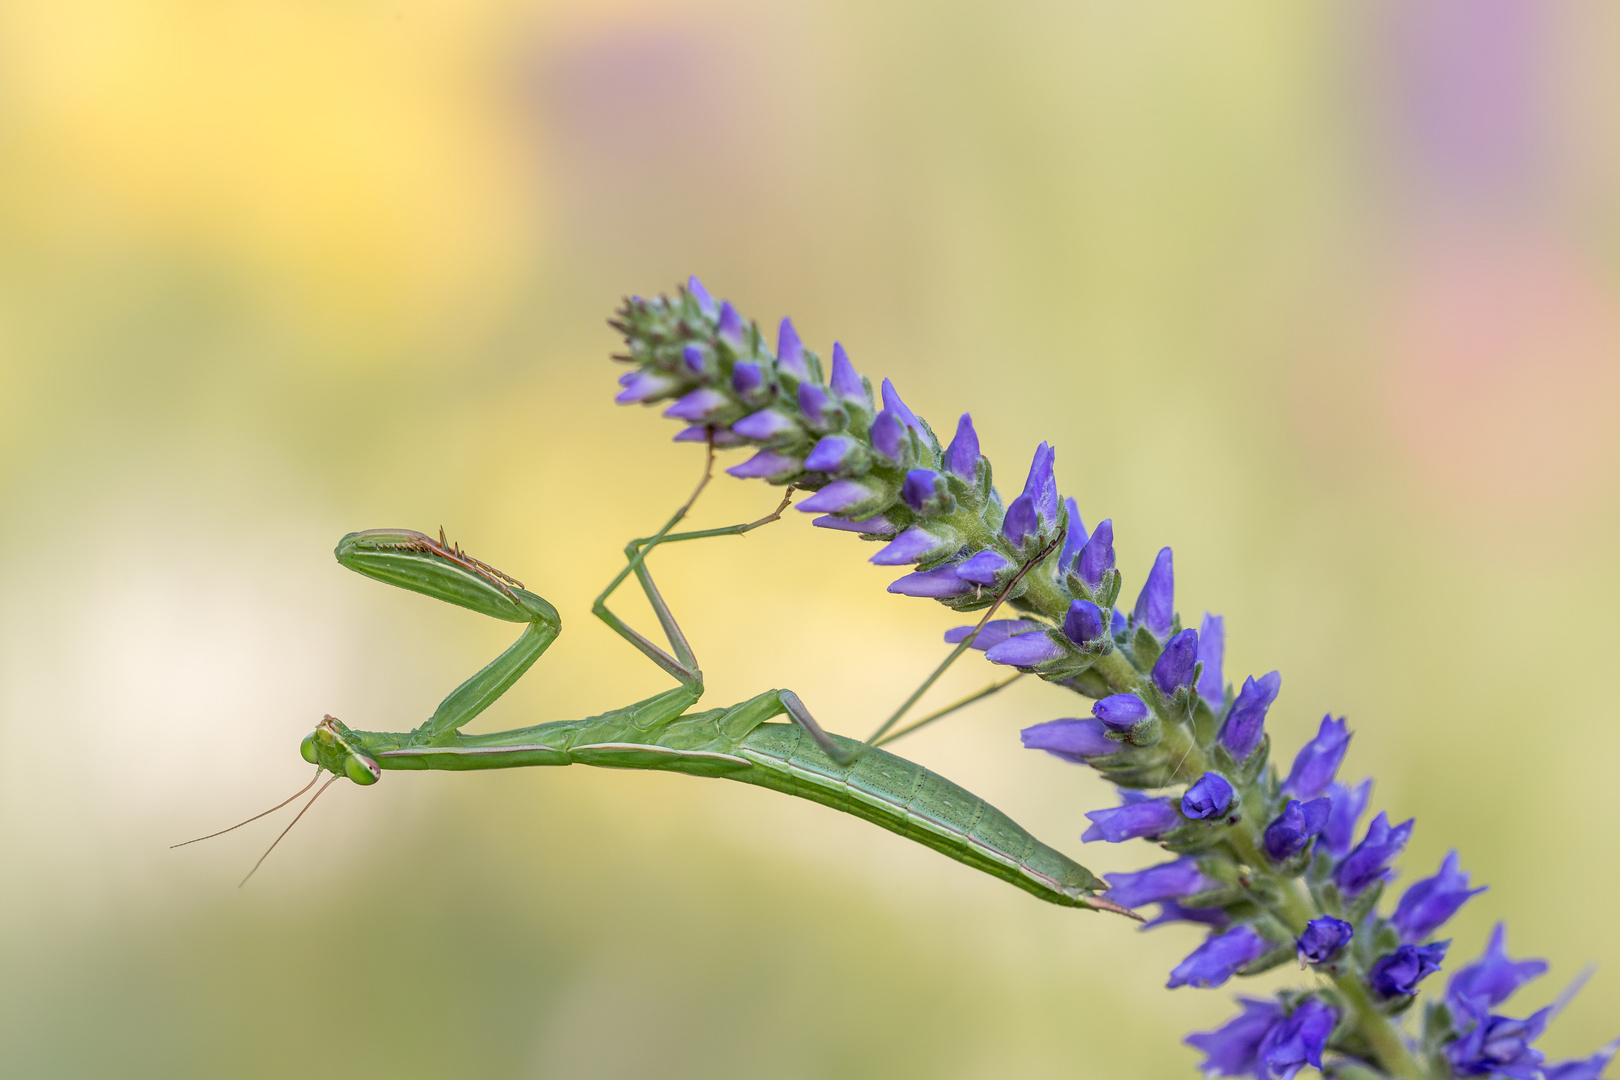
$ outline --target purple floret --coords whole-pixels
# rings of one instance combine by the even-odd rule
[[[1330,715],[1323,718],[1317,735],[1302,747],[1296,756],[1288,778],[1281,787],[1283,792],[1303,800],[1316,798],[1328,790],[1344,757],[1351,737],[1343,717],[1335,721]]]
[[[1090,758],[1115,754],[1124,749],[1123,745],[1108,738],[1106,728],[1096,718],[1075,718],[1050,721],[1024,729],[1020,734],[1024,748],[1039,749],[1076,763],[1084,763]]]
[[[1272,1028],[1284,1019],[1284,1009],[1273,1000],[1238,999],[1243,1012],[1217,1030],[1189,1035],[1184,1041],[1204,1053],[1207,1057],[1201,1068],[1205,1076],[1242,1077],[1255,1075],[1260,1045]]]
[[[1485,886],[1470,889],[1469,874],[1460,871],[1459,855],[1454,849],[1445,857],[1437,875],[1413,883],[1402,897],[1391,921],[1407,942],[1420,942],[1452,917],[1469,899],[1489,888]]]
[[[1162,835],[1182,824],[1183,819],[1166,797],[1129,802],[1119,807],[1088,812],[1084,815],[1093,823],[1082,835],[1082,842],[1105,841],[1115,843],[1137,838]]]
[[[1172,970],[1167,989],[1186,985],[1201,988],[1212,988],[1222,985],[1243,968],[1268,952],[1273,946],[1248,926],[1241,925],[1224,933],[1211,936]]]
[[[1219,734],[1220,741],[1236,761],[1245,760],[1259,746],[1267,713],[1280,691],[1280,672],[1273,671],[1257,680],[1251,677],[1247,679],[1233,703]]]

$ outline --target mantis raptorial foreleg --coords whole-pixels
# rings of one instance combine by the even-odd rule
[[[516,642],[489,664],[445,697],[428,721],[411,734],[420,742],[432,743],[449,738],[512,687],[561,632],[560,616],[548,601],[523,589],[521,582],[468,555],[447,541],[441,528],[438,540],[415,531],[378,529],[347,534],[334,552],[339,563],[367,576],[503,620],[528,624]]]

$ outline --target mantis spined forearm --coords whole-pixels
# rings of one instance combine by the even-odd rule
[[[677,688],[587,719],[559,721],[490,734],[464,735],[459,729],[514,684],[560,633],[560,617],[547,601],[444,540],[405,530],[370,530],[346,535],[336,548],[337,561],[359,573],[503,620],[528,624],[511,648],[447,696],[426,723],[408,732],[359,731],[328,715],[302,743],[301,754],[321,771],[369,786],[386,770],[467,770],[574,764],[672,771],[749,783],[804,798],[858,816],[1060,905],[1135,914],[1095,894],[1107,887],[1087,869],[1041,842],[982,799],[911,761],[824,730],[790,690],[772,690],[730,707],[692,712],[705,689],[697,660],[646,568],[646,555],[660,544],[709,536],[738,535],[779,515],[744,525],[671,535],[692,504],[689,500],[657,535],[628,545],[626,566],[597,599],[592,613],[680,682]],[[669,651],[627,625],[606,606],[609,595],[634,574],[658,617]]]

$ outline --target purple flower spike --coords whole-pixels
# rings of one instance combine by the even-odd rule
[[[1021,736],[1024,747],[1042,750],[1069,761],[1082,764],[1091,758],[1115,754],[1124,749],[1123,745],[1107,738],[1106,730],[1101,723],[1093,718],[1078,719],[1062,719],[1035,725],[1022,731]]]
[[[1156,798],[1127,803],[1119,807],[1088,812],[1084,815],[1093,823],[1081,837],[1083,842],[1105,841],[1115,843],[1142,837],[1158,836],[1175,828],[1182,823],[1182,818],[1167,798]]]
[[[896,594],[916,597],[942,599],[961,595],[972,590],[973,586],[957,578],[952,566],[943,566],[930,571],[908,574],[889,585],[887,591]]]
[[[1235,792],[1229,781],[1217,772],[1205,772],[1184,794],[1181,804],[1183,814],[1189,818],[1203,820],[1222,817],[1232,804]]]
[[[706,359],[702,351],[695,346],[689,345],[683,349],[683,362],[687,369],[695,374],[702,374],[706,367]]]
[[[1328,787],[1328,794],[1332,802],[1332,809],[1328,824],[1324,827],[1319,845],[1337,858],[1342,858],[1351,850],[1358,822],[1368,806],[1373,781],[1367,777],[1353,790],[1335,782]]]
[[[1467,1034],[1451,1043],[1446,1050],[1454,1075],[1470,1077],[1503,1076],[1519,1080],[1546,1080],[1551,1074],[1541,1068],[1545,1057],[1531,1045],[1543,1032],[1552,1012],[1552,1007],[1545,1008],[1525,1019],[1494,1016],[1478,1001],[1460,1002],[1456,1019],[1459,1025],[1467,1029]]]
[[[797,430],[797,425],[794,420],[782,413],[773,409],[765,409],[754,413],[734,423],[731,429],[737,434],[754,441],[767,441],[783,434]]]
[[[802,512],[813,512],[837,514],[847,511],[873,498],[874,492],[858,481],[840,480],[829,484],[801,503],[796,508]]]
[[[1162,693],[1172,696],[1178,689],[1191,684],[1197,662],[1198,636],[1196,630],[1186,629],[1172,637],[1154,665],[1151,674],[1153,681]]]
[[[1259,745],[1267,712],[1280,692],[1280,672],[1273,671],[1257,680],[1251,677],[1246,680],[1235,700],[1220,731],[1219,740],[1236,761],[1246,760]]]
[[[1101,609],[1094,603],[1084,600],[1075,600],[1071,604],[1065,617],[1064,624],[1065,634],[1078,645],[1103,637],[1104,629]]]
[[[1302,1002],[1286,1020],[1274,1026],[1263,1040],[1257,1054],[1262,1076],[1290,1080],[1307,1064],[1319,1069],[1322,1064],[1321,1056],[1338,1020],[1338,1014],[1332,1007],[1314,997]]]
[[[1039,525],[1035,503],[1028,494],[1015,498],[1005,513],[1002,531],[1007,540],[1015,547],[1021,546],[1026,538],[1036,533]]]
[[[944,466],[947,471],[963,480],[971,482],[976,478],[977,466],[980,456],[979,440],[969,414],[963,414],[959,421],[957,431],[945,454]]]
[[[1030,498],[1037,513],[1048,523],[1056,522],[1059,503],[1058,492],[1054,472],[1055,450],[1043,441],[1035,452],[1022,495]]]
[[[1245,924],[1219,935],[1213,935],[1172,970],[1167,987],[1172,988],[1188,985],[1200,988],[1212,988],[1222,985],[1245,966],[1258,959],[1271,949],[1271,945],[1250,927]]]
[[[1019,667],[1033,667],[1064,657],[1067,653],[1049,634],[1041,630],[1013,636],[987,649],[985,655],[989,662]]]
[[[1114,534],[1111,519],[1105,519],[1097,527],[1082,549],[1078,561],[1077,574],[1087,587],[1095,589],[1100,585],[1105,575],[1115,567],[1115,555],[1113,544]]]
[[[1224,621],[1222,617],[1205,613],[1199,629],[1199,651],[1198,660],[1203,665],[1197,687],[1198,695],[1218,714],[1224,705],[1225,684],[1223,674],[1224,648]]]
[[[811,524],[816,527],[881,537],[892,536],[899,530],[894,524],[880,514],[862,521],[853,521],[832,515],[828,515],[812,520]]]
[[[758,364],[751,361],[738,361],[733,368],[731,383],[733,390],[739,395],[748,396],[763,385],[763,375]]]
[[[637,403],[665,395],[678,385],[674,379],[661,373],[642,371],[631,373],[622,383],[623,388],[615,397],[615,402],[621,404]]]
[[[1411,819],[1394,828],[1390,826],[1385,813],[1380,812],[1372,821],[1363,840],[1335,869],[1334,879],[1345,894],[1355,896],[1376,881],[1385,880],[1389,875],[1388,864],[1401,853],[1410,837],[1415,822]]]
[[[913,510],[922,515],[929,515],[941,512],[948,497],[943,478],[934,470],[918,468],[908,471],[902,485],[902,497]]]
[[[696,301],[703,314],[711,318],[716,315],[716,306],[711,296],[696,276],[690,276],[687,283],[687,291]]]
[[[1183,858],[1132,873],[1109,873],[1104,875],[1110,886],[1106,898],[1127,907],[1133,907],[1175,899],[1214,889],[1220,884],[1201,872],[1195,859]]]
[[[801,410],[812,423],[819,426],[825,422],[825,411],[829,400],[827,393],[814,383],[806,381],[799,385],[797,393],[797,401]]]
[[[1500,1005],[1523,984],[1541,976],[1547,971],[1548,963],[1539,959],[1515,961],[1508,956],[1505,943],[1505,924],[1497,923],[1484,952],[1479,960],[1458,970],[1448,983],[1447,996],[1454,1004],[1464,999],[1476,999],[1490,1006]]]
[[[1135,619],[1149,628],[1161,640],[1170,633],[1174,616],[1174,577],[1172,548],[1166,547],[1160,550],[1149,573],[1137,600],[1134,612]]]
[[[1452,917],[1473,896],[1484,891],[1489,887],[1470,888],[1469,874],[1459,871],[1459,855],[1454,849],[1444,859],[1437,875],[1414,883],[1406,890],[1391,920],[1406,942],[1420,942]]]
[[[1093,715],[1114,731],[1125,732],[1149,716],[1150,711],[1145,703],[1136,695],[1127,693],[1111,695],[1094,702]]]
[[[745,462],[727,469],[728,474],[735,477],[745,479],[794,475],[802,471],[802,462],[797,458],[769,450],[762,450]]]
[[[964,580],[987,586],[995,584],[999,574],[1012,567],[1013,563],[993,549],[985,549],[972,556],[957,566],[956,573]]]
[[[1353,938],[1353,926],[1349,922],[1329,916],[1324,916],[1309,921],[1304,931],[1296,941],[1300,958],[1311,963],[1324,963],[1332,959]]]
[[[1273,860],[1281,862],[1291,858],[1303,851],[1309,841],[1325,827],[1331,811],[1331,801],[1325,797],[1303,803],[1297,800],[1289,800],[1280,816],[1268,825],[1263,835],[1263,845],[1267,853]]]
[[[1010,637],[1040,628],[1040,624],[1030,621],[1015,619],[996,619],[986,623],[969,648],[984,651]],[[966,639],[974,631],[974,626],[963,626],[947,631],[943,638],[946,643],[956,644]]]
[[[1259,1047],[1267,1034],[1284,1019],[1283,1009],[1273,1001],[1240,999],[1242,1013],[1217,1030],[1189,1035],[1184,1041],[1204,1053],[1207,1059],[1200,1068],[1205,1076],[1244,1077],[1256,1075]]]
[[[805,469],[830,473],[835,473],[842,470],[856,458],[859,448],[858,442],[852,437],[845,435],[830,435],[820,439],[805,460]]]
[[[894,414],[904,425],[912,428],[920,433],[922,429],[917,417],[903,402],[889,379],[884,379],[881,388],[881,395],[885,410]]]
[[[1323,718],[1317,735],[1300,750],[1294,761],[1289,777],[1282,787],[1282,791],[1302,799],[1311,799],[1323,794],[1332,783],[1347,749],[1350,737],[1343,717],[1336,721],[1330,715]]]
[[[841,344],[834,343],[832,354],[831,388],[836,395],[864,407],[868,406],[867,390],[861,377],[852,366],[845,350]]]
[[[918,561],[940,546],[940,538],[930,533],[920,525],[913,525],[868,560],[874,565],[885,566],[909,565]]]
[[[1061,572],[1073,567],[1076,560],[1089,537],[1086,531],[1076,503],[1073,498],[1064,498],[1064,505],[1067,512],[1068,525],[1058,563]]]
[[[702,387],[689,392],[662,413],[665,417],[697,422],[704,421],[725,408],[730,404],[729,399],[720,391],[710,387]]]
[[[891,411],[883,410],[874,421],[870,436],[872,447],[880,455],[892,462],[898,462],[901,457],[903,441],[904,426],[900,419]]]
[[[1376,960],[1368,971],[1368,982],[1380,996],[1387,998],[1413,994],[1419,982],[1439,970],[1450,944],[1449,940],[1425,946],[1402,945],[1393,952]]]
[[[792,375],[799,380],[807,379],[809,374],[800,337],[789,318],[783,318],[780,324],[777,351],[777,365],[779,369]]]
[[[744,325],[738,312],[728,300],[721,304],[717,327],[717,334],[731,344],[740,347],[742,340]]]

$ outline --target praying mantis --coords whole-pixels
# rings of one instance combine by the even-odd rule
[[[390,770],[471,770],[583,764],[610,768],[663,770],[748,783],[804,798],[859,817],[1005,881],[1055,905],[1139,915],[1096,894],[1108,887],[1084,867],[1039,840],[984,800],[917,764],[865,743],[826,732],[792,690],[773,689],[726,708],[691,712],[705,690],[696,656],[651,577],[646,557],[660,545],[719,536],[739,536],[779,518],[792,499],[792,487],[773,513],[751,523],[673,534],[712,476],[713,446],[702,479],[689,499],[655,535],[626,545],[626,565],[594,601],[592,614],[678,682],[675,688],[586,719],[556,721],[489,734],[465,734],[460,730],[520,679],[561,632],[560,616],[549,602],[446,540],[409,530],[375,529],[347,534],[334,551],[339,563],[362,575],[525,627],[515,643],[448,695],[424,724],[405,733],[355,730],[328,714],[301,743],[301,756],[317,767],[315,778],[292,798],[240,825],[264,816],[297,799],[328,772],[331,776],[280,835],[277,844],[327,787],[343,777],[366,787]],[[606,605],[609,597],[633,574],[656,615],[669,650],[628,625]]]

